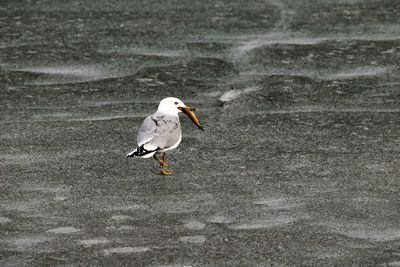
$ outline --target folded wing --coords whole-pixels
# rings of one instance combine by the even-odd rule
[[[138,132],[137,139],[138,148],[127,155],[135,156],[148,157],[153,155],[158,150],[170,147],[176,144],[180,140],[181,132],[180,126],[179,117],[156,113],[152,115],[147,117],[142,124]]]

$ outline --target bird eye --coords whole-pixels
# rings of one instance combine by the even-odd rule
[[[174,102],[175,105],[178,105],[178,102]]]

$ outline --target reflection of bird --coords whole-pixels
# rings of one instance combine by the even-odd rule
[[[163,169],[165,168],[170,166],[165,160],[165,152],[176,148],[181,143],[181,128],[178,114],[181,112],[185,113],[199,128],[203,130],[203,128],[200,124],[198,119],[194,112],[196,110],[187,106],[179,99],[173,97],[169,97],[161,100],[156,113],[145,118],[139,130],[137,137],[137,148],[126,155],[129,157],[133,157],[148,158],[152,156],[160,163],[161,169],[161,174],[166,175],[173,174],[169,171]],[[162,159],[159,159],[157,155],[162,153]]]

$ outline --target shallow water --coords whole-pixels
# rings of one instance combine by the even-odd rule
[[[188,2],[171,0],[166,2],[117,0],[112,2],[81,0],[73,1],[2,1],[0,9],[0,266],[56,265],[219,266],[258,266],[327,265],[398,266],[400,231],[398,226],[400,133],[399,120],[400,4],[396,1],[354,0],[344,1],[212,1]],[[180,147],[168,155],[174,175],[165,178],[157,174],[158,166],[150,160],[126,160],[125,155],[135,144],[136,132],[144,117],[154,111],[160,99],[167,96],[176,96],[195,108],[206,132],[199,131],[183,116],[183,139]]]

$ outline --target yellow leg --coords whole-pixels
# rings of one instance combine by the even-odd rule
[[[164,167],[168,167],[171,166],[167,163],[166,162],[165,157],[165,153],[163,153],[163,158],[161,161],[154,153],[153,158],[155,159],[160,163],[161,173],[163,175],[171,175],[172,173],[171,171],[165,170],[164,171]]]
[[[166,162],[166,155],[167,154],[163,153],[163,158],[161,162],[160,160],[161,168],[161,174],[164,175],[170,175],[173,173],[170,171],[164,170],[164,167],[168,167],[171,166],[167,163]]]
[[[170,167],[170,163],[169,165],[166,161],[166,153],[163,153],[163,158],[160,163],[163,164],[164,167]]]
[[[160,166],[166,167],[170,167],[170,166],[165,160],[165,153],[163,153],[163,159],[159,159],[156,155],[156,154],[152,155],[154,156],[152,157],[160,163]]]

